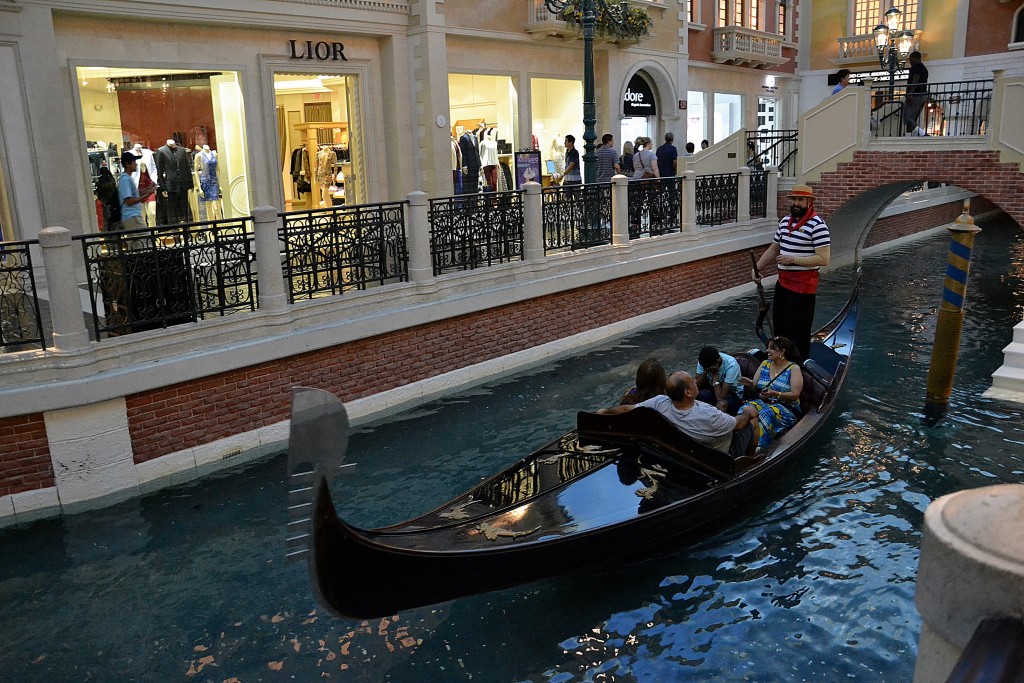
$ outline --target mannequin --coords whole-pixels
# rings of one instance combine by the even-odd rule
[[[155,154],[159,188],[157,195],[157,223],[161,225],[190,222],[188,198],[188,191],[194,187],[188,151],[177,144],[176,140],[168,139],[165,145],[160,147]]]
[[[458,141],[454,135],[451,139],[451,157],[453,177],[453,189],[455,194],[462,194],[462,158],[461,151],[459,147]]]
[[[152,227],[156,227],[156,192],[148,196],[143,203],[143,215],[146,221],[147,226]],[[156,185],[152,177],[156,173],[150,171],[150,168],[145,161],[139,161],[137,165],[139,173],[138,188],[141,191],[148,187]]]
[[[330,188],[336,181],[337,156],[335,151],[329,147],[318,150],[314,174],[314,197],[318,196],[322,206],[329,207],[333,206],[333,192]]]
[[[199,201],[205,206],[207,220],[216,220],[224,218],[219,180],[217,173],[218,167],[218,159],[217,152],[211,149],[209,145],[203,145],[199,154],[196,155],[194,167],[198,170]]]
[[[462,156],[462,165],[463,177],[462,182],[463,194],[475,194],[478,190],[478,180],[480,169],[479,146],[479,139],[473,131],[466,131],[459,137],[459,146]]]
[[[497,191],[497,168],[498,162],[497,143],[494,139],[493,134],[494,128],[487,128],[481,145],[480,162],[484,172],[485,184],[493,191]]]
[[[132,153],[141,158],[136,171],[132,176],[138,186],[140,182],[140,174],[143,166],[148,169],[150,177],[154,184],[158,181],[156,166],[153,151],[145,147],[140,143],[135,143],[132,149]]]

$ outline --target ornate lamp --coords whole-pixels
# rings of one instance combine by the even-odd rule
[[[904,66],[907,57],[913,48],[915,37],[913,32],[908,30],[899,31],[902,13],[897,7],[893,6],[883,15],[884,22],[877,25],[873,31],[881,67],[888,70],[890,87],[894,84],[895,71]]]
[[[596,182],[595,126],[596,122],[596,110],[593,57],[593,41],[595,32],[597,7],[601,9],[609,20],[621,26],[625,25],[629,10],[628,0],[610,4],[601,0],[544,0],[547,10],[557,16],[561,16],[564,10],[580,2],[582,10],[581,24],[584,41],[584,115],[583,119],[585,130],[583,137],[585,153],[583,157],[586,183]]]

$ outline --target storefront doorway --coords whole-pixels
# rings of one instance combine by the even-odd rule
[[[640,137],[650,137],[654,140],[654,118],[657,114],[657,103],[653,88],[641,72],[637,72],[632,77],[627,87],[623,100],[623,117],[620,122],[622,142],[628,141],[633,142]]]
[[[140,68],[78,67],[76,71],[86,146],[84,151],[95,191],[97,185],[106,186],[121,175],[120,154],[129,150],[141,157],[134,177],[138,185],[143,171],[160,187],[152,202],[146,202],[144,216],[149,226],[248,216],[250,212],[243,105],[238,73]],[[100,228],[104,225],[103,212],[96,212]]]
[[[280,160],[286,210],[311,209],[365,203],[365,171],[362,144],[363,139],[359,106],[359,76],[346,74],[330,75],[275,73],[274,80]]]
[[[533,145],[540,149],[542,162],[542,185],[549,184],[552,173],[563,173],[565,166],[565,135],[572,134],[576,140],[575,145],[582,159],[584,149],[583,104],[583,90],[582,81],[534,78],[531,83]]]

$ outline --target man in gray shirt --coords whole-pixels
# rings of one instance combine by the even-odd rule
[[[607,133],[602,136],[602,145],[595,151],[596,159],[596,183],[605,183],[610,182],[613,175],[621,173],[618,151],[614,149],[613,136]]]

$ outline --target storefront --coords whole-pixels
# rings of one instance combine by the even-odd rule
[[[652,137],[655,130],[658,112],[658,104],[653,87],[644,74],[637,72],[631,78],[622,101],[621,140],[631,142],[641,137]]]
[[[547,78],[531,78],[532,124],[532,146],[541,152],[544,185],[553,173],[563,173],[565,165],[565,135],[574,135],[575,145],[582,159],[584,153],[583,100],[582,81]]]
[[[475,74],[448,74],[449,102],[449,120],[451,124],[451,159],[452,181],[450,187],[452,194],[469,194],[481,191],[505,191],[516,189],[513,177],[513,150],[518,149],[516,135],[519,125],[519,94],[513,77]]]

